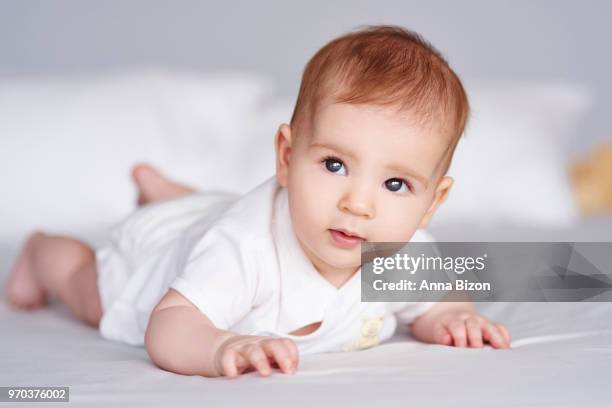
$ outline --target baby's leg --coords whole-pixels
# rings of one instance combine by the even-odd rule
[[[5,295],[8,302],[14,307],[26,309],[31,309],[44,306],[49,297],[56,297],[63,301],[74,314],[78,318],[87,324],[95,327],[99,325],[102,313],[101,303],[97,285],[97,275],[94,251],[83,242],[62,236],[53,236],[38,232],[30,236],[23,247],[12,270],[5,288]]]
[[[163,175],[155,168],[146,164],[142,163],[135,166],[132,170],[132,177],[138,189],[138,198],[137,205],[140,206],[159,201],[169,200],[194,193],[194,189],[188,186],[177,183],[169,179]]]

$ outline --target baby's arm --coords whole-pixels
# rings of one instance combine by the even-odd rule
[[[209,319],[180,293],[173,289],[169,290],[152,312],[145,336],[145,347],[152,361],[162,369],[185,375],[200,375],[210,377],[225,375],[229,377],[235,377],[246,371],[255,369],[265,376],[271,373],[270,361],[277,364],[285,373],[293,373],[298,363],[298,352],[295,343],[288,339],[239,335],[229,331],[217,329]]]
[[[425,342],[452,345],[459,347],[482,347],[484,342],[489,342],[494,348],[510,348],[510,333],[504,325],[491,322],[486,317],[475,312],[472,302],[440,302],[412,322],[410,328],[412,335],[417,339]]]

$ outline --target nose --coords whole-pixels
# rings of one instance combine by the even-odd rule
[[[371,219],[375,217],[375,209],[374,200],[371,193],[369,193],[364,189],[358,189],[352,188],[340,199],[338,206],[341,211],[354,215],[368,219]]]

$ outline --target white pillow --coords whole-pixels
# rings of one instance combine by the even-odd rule
[[[449,173],[455,180],[449,196],[432,220],[432,227],[455,221],[483,224],[525,224],[546,227],[566,227],[579,220],[579,213],[572,197],[567,171],[569,142],[577,133],[576,125],[590,107],[591,95],[583,86],[569,84],[509,82],[480,82],[465,83],[472,109],[472,113],[465,136],[458,144]]]
[[[0,179],[2,187],[0,240],[4,242],[22,239],[28,231],[37,228],[82,236],[97,237],[104,227],[127,215],[134,207],[136,195],[130,176],[131,165],[140,160],[152,162],[176,179],[201,188],[223,188],[239,191],[252,187],[254,175],[244,172],[245,150],[259,107],[271,91],[271,82],[258,76],[236,73],[196,75],[180,75],[151,71],[150,72],[61,79],[7,80],[0,83]]]
[[[150,72],[61,79],[0,81],[0,178],[4,195],[0,205],[3,222],[0,239],[5,242],[21,239],[30,229],[37,228],[88,237],[97,237],[104,227],[126,215],[133,209],[136,197],[129,171],[134,162],[150,161],[172,177],[200,189],[224,189],[242,193],[274,173],[274,135],[280,122],[289,122],[294,100],[270,100],[273,88],[271,80],[250,74],[177,74]],[[551,225],[567,223],[576,218],[565,175],[564,150],[575,123],[588,105],[588,95],[582,88],[562,85],[504,84],[467,85],[473,108],[473,117],[466,138],[460,142],[450,173],[457,179],[448,200],[433,219],[433,223],[454,220],[488,223],[502,220]]]
[[[215,76],[209,74],[197,76],[182,75],[164,79],[158,101],[158,117],[162,126],[162,147],[164,158],[154,163],[168,175],[179,181],[190,184],[199,189],[222,189],[240,193],[249,190],[272,174],[274,163],[268,156],[258,168],[267,170],[264,174],[248,167],[254,155],[261,160],[260,152],[273,152],[274,133],[276,124],[271,121],[267,112],[272,105],[271,94],[274,87],[273,82],[263,77],[244,74],[227,74]]]

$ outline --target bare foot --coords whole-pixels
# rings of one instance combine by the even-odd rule
[[[192,188],[174,182],[165,177],[156,168],[144,163],[135,166],[132,170],[132,177],[138,189],[138,198],[137,203],[139,207],[153,202],[168,200],[194,193]]]
[[[8,304],[14,308],[23,309],[35,309],[45,306],[48,302],[47,295],[42,287],[37,281],[32,272],[30,262],[30,257],[32,245],[35,240],[44,235],[40,231],[29,236],[26,242],[23,246],[6,283],[5,288],[5,297]]]

